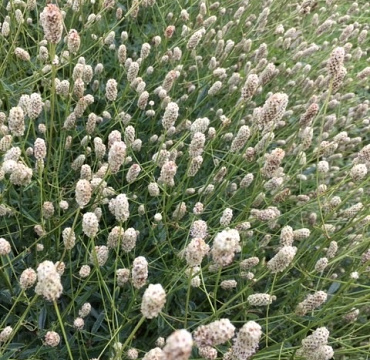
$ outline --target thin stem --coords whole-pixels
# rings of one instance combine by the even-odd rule
[[[184,326],[185,330],[187,328],[187,324],[188,310],[190,298],[191,288],[191,281],[193,272],[193,268],[191,268],[190,271],[189,275],[188,284],[187,294],[185,308],[185,315]]]
[[[53,302],[54,306],[58,319],[63,335],[66,345],[70,360],[71,360],[75,359],[73,358],[66,332],[64,326],[62,318],[56,301],[54,300]]]

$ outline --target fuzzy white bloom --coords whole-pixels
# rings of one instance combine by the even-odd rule
[[[257,293],[248,296],[247,300],[251,305],[256,306],[266,306],[270,304],[275,300],[276,300],[276,297],[272,295],[263,293]]]
[[[161,284],[150,284],[145,291],[143,295],[141,306],[141,312],[147,319],[151,319],[158,316],[166,302],[166,294]]]
[[[124,142],[122,141],[115,141],[112,145],[109,150],[108,157],[108,163],[110,167],[111,172],[116,174],[119,170],[122,164],[124,163],[126,154],[126,146]]]
[[[117,269],[116,273],[117,281],[117,285],[121,287],[128,282],[130,274],[130,270],[128,269],[123,268],[121,269]]]
[[[109,209],[111,213],[115,216],[116,220],[120,222],[124,222],[128,219],[130,214],[129,209],[129,203],[126,195],[124,194],[120,194],[115,198],[111,199],[109,203]]]
[[[207,325],[202,325],[197,328],[193,333],[194,341],[198,347],[210,346],[214,346],[222,344],[229,340],[234,336],[235,330],[234,326],[229,319],[224,318],[213,322]]]
[[[37,275],[34,269],[30,268],[28,268],[23,271],[20,277],[19,283],[20,281],[20,287],[23,289],[27,289],[33,286],[35,283],[37,279]]]
[[[185,329],[180,329],[182,330],[177,330],[168,337],[166,341],[166,344],[163,349],[164,354],[166,360],[186,360],[190,357],[192,349],[193,342],[191,334]]]
[[[0,333],[0,343],[8,341],[13,331],[13,328],[10,326],[6,326]]]
[[[208,233],[207,228],[207,224],[205,221],[201,220],[195,220],[191,226],[190,230],[190,234],[192,238],[201,238],[203,239],[207,237]]]
[[[235,253],[240,251],[240,243],[239,245],[240,239],[239,232],[233,228],[229,230],[225,230],[217,234],[213,242],[211,253],[213,260],[217,265],[222,266],[226,266],[232,263],[233,259],[234,259]]]
[[[210,248],[208,244],[206,244],[204,240],[201,238],[193,238],[185,249],[184,254],[188,265],[192,267],[195,266],[199,266],[203,260],[204,256],[208,254]]]
[[[122,240],[121,246],[123,251],[128,252],[134,249],[136,245],[137,235],[137,233],[135,229],[133,228],[127,228],[129,229],[125,230],[123,235]]]
[[[332,358],[334,354],[332,347],[327,345],[329,335],[329,331],[325,327],[321,327],[316,329],[313,333],[302,340],[302,346],[297,352],[297,356],[302,356],[308,360],[328,360]]]
[[[55,44],[60,42],[62,36],[63,28],[63,18],[62,14],[60,10],[56,5],[52,4],[48,4],[40,14],[40,21],[43,28],[46,40],[51,43]]]
[[[37,275],[38,281],[34,291],[39,295],[42,295],[46,300],[50,301],[54,301],[60,297],[62,293],[63,289],[61,282],[60,276],[58,272],[54,263],[47,260],[41,263],[40,263],[37,269]]]
[[[99,229],[99,222],[97,216],[94,214],[96,213],[88,212],[83,215],[82,228],[84,234],[91,238],[91,237],[95,237]]]
[[[239,331],[234,342],[232,349],[233,359],[240,360],[244,360],[248,359],[255,353],[258,348],[260,339],[262,335],[262,330],[260,325],[253,321],[248,321]]]
[[[89,303],[84,303],[80,310],[79,311],[79,316],[83,318],[84,318],[90,314],[91,310],[91,304]]]
[[[8,255],[11,251],[11,246],[9,242],[5,239],[4,238],[0,238],[0,255]]]
[[[115,101],[117,97],[117,81],[113,79],[109,79],[107,82],[106,87],[106,98],[110,101]]]
[[[76,330],[82,330],[84,326],[85,323],[83,319],[84,318],[78,317],[74,320],[73,325]]]
[[[82,179],[77,182],[75,192],[75,197],[76,201],[80,208],[82,208],[86,206],[89,202],[91,198],[92,192],[92,187],[89,181],[84,179]]]
[[[368,171],[367,170],[367,166],[363,164],[356,164],[358,165],[354,165],[350,171],[350,175],[353,181],[355,181],[355,182],[363,180],[366,176]]]
[[[132,274],[132,280],[133,286],[137,289],[138,289],[144,286],[146,282],[148,275],[148,263],[144,256],[140,256],[136,258],[135,258],[133,263]]]
[[[173,102],[170,102],[166,107],[165,112],[162,119],[162,124],[165,130],[166,129],[167,130],[171,128],[175,124],[176,120],[178,117],[179,108],[177,104]]]
[[[60,342],[60,335],[56,332],[52,331],[48,331],[45,335],[44,340],[45,345],[49,346],[54,347],[58,346]]]
[[[99,267],[104,266],[107,260],[109,255],[109,251],[108,247],[103,245],[104,246],[95,246],[91,254],[90,255],[90,262],[99,266]]]
[[[228,208],[227,208],[223,211],[222,215],[220,219],[220,225],[225,227],[229,225],[231,221],[233,216],[233,212],[232,209]]]
[[[79,271],[79,274],[81,278],[85,278],[89,276],[91,271],[91,269],[89,265],[82,265]]]
[[[292,262],[295,255],[297,251],[297,247],[287,246],[283,246],[279,251],[267,264],[268,269],[273,273],[281,272],[285,270],[290,264]]]
[[[8,126],[10,131],[13,136],[23,136],[25,131],[24,115],[24,111],[21,107],[17,106],[18,107],[12,107],[9,112],[8,121]]]

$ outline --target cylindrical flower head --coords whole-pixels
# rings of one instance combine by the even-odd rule
[[[177,166],[175,162],[173,161],[167,161],[162,167],[160,174],[160,176],[158,179],[158,183],[166,185],[172,187],[175,185],[174,181],[174,177],[177,171]]]
[[[231,221],[233,216],[233,212],[232,209],[228,208],[227,208],[223,211],[222,215],[220,219],[220,225],[225,227],[229,225]]]
[[[145,258],[146,257],[140,256],[136,258],[135,258],[133,263],[132,274],[132,280],[133,286],[137,289],[138,289],[144,286],[146,282],[148,275],[148,263]]]
[[[141,306],[141,311],[144,317],[151,319],[158,316],[166,302],[166,294],[161,284],[150,284],[145,291],[143,295]]]
[[[94,214],[96,213],[88,212],[83,215],[82,228],[83,232],[89,237],[95,237],[99,229],[99,222],[97,216]]]
[[[187,172],[187,176],[192,177],[194,177],[200,169],[203,162],[203,158],[200,154],[199,156],[193,157],[191,158],[189,167]]]
[[[86,206],[89,202],[91,198],[92,192],[92,188],[90,183],[88,180],[82,179],[77,182],[76,186],[75,195],[76,201],[78,204],[80,208],[82,208]]]
[[[74,247],[76,238],[74,231],[69,227],[68,227],[63,230],[62,235],[63,240],[65,247],[67,250],[71,250]]]
[[[129,228],[124,232],[122,240],[121,245],[123,251],[128,252],[135,248],[137,237],[137,233],[135,229],[133,228]]]
[[[109,205],[109,209],[111,212],[115,217],[117,221],[121,222],[125,222],[128,218],[130,214],[129,211],[129,205],[127,197],[125,194],[120,194],[115,198],[110,200]]]
[[[90,255],[90,262],[99,266],[104,266],[108,258],[109,252],[109,250],[107,246],[103,245],[104,246],[95,246],[91,254]]]
[[[174,102],[170,102],[166,107],[165,112],[162,119],[162,126],[167,130],[173,126],[175,126],[174,125],[179,114],[178,113],[179,109],[178,105]]]
[[[185,247],[185,252],[184,252],[187,263],[190,267],[199,266],[203,260],[204,256],[208,254],[210,248],[208,244],[206,244],[204,240],[201,238],[193,238],[186,248]]]
[[[130,83],[137,77],[139,70],[139,64],[136,62],[132,62],[129,67],[127,73],[127,79]]]
[[[303,302],[299,303],[295,311],[296,314],[300,316],[304,316],[306,313],[311,311],[322,305],[327,299],[327,294],[323,291],[318,291],[313,294],[309,294]]]
[[[244,86],[241,91],[241,98],[245,101],[246,101],[250,100],[257,90],[259,85],[259,77],[255,74],[250,74],[247,79]]]
[[[265,127],[271,123],[275,124],[280,121],[284,114],[288,103],[288,96],[284,93],[275,93],[268,98],[261,110],[258,122],[262,127]]]
[[[0,333],[0,343],[8,341],[13,331],[13,328],[10,326],[6,326]]]
[[[253,321],[248,321],[239,331],[232,347],[232,351],[233,355],[236,360],[244,360],[248,359],[255,353],[258,348],[259,342],[262,335],[262,331],[260,325]]]
[[[78,51],[80,46],[80,37],[78,33],[75,29],[71,29],[68,34],[67,39],[67,45],[68,49],[71,53],[75,55]]]
[[[106,87],[106,98],[110,101],[115,101],[117,97],[117,81],[113,79],[109,79],[107,82]]]
[[[207,224],[205,221],[201,220],[195,220],[191,226],[190,230],[190,234],[192,238],[200,238],[205,239],[208,234],[207,228]]]
[[[43,160],[46,156],[46,151],[47,153],[45,142],[43,139],[39,138],[38,137],[35,141],[34,146],[34,151],[33,153],[37,161],[38,160]]]
[[[250,130],[248,126],[244,125],[242,126],[241,126],[237,134],[233,140],[231,145],[230,150],[232,152],[237,152],[241,150],[244,146],[248,140],[250,136]]]
[[[194,158],[201,155],[203,153],[205,141],[206,139],[204,134],[200,132],[197,132],[193,135],[192,140],[189,146],[189,153],[190,157]]]
[[[280,236],[280,245],[285,246],[290,246],[293,244],[294,238],[293,228],[289,226],[284,226],[281,231]]]
[[[368,171],[367,170],[367,166],[363,164],[358,164],[353,166],[349,173],[353,181],[357,182],[363,180],[366,176]]]
[[[45,261],[40,263],[37,269],[37,275],[38,281],[34,291],[39,295],[42,295],[46,300],[50,301],[54,301],[60,297],[62,293],[63,289],[61,282],[60,276],[58,272],[54,263],[50,261]]]
[[[265,154],[265,161],[264,165],[261,170],[262,175],[269,178],[273,177],[275,172],[279,167],[285,155],[285,151],[284,150],[280,148],[275,148],[277,149],[272,150],[270,154]]]
[[[121,287],[123,287],[125,283],[127,283],[129,279],[130,274],[130,270],[128,269],[123,268],[121,269],[117,269],[116,273],[117,281],[117,285]]]
[[[268,294],[262,293],[256,293],[258,294],[253,294],[248,296],[247,300],[251,305],[256,306],[266,306],[272,303],[276,298],[275,296],[272,296]]]
[[[185,329],[180,329],[182,330],[177,330],[168,337],[166,341],[166,345],[164,346],[163,351],[165,355],[166,360],[186,360],[190,357],[192,349],[193,342],[191,334]]]
[[[40,15],[40,19],[44,32],[46,40],[51,43],[55,44],[60,42],[62,36],[63,28],[63,18],[62,14],[60,10],[56,5],[52,4],[48,4],[44,9]]]
[[[216,346],[224,343],[229,340],[234,336],[235,328],[232,324],[229,319],[224,318],[213,322],[207,325],[202,325],[197,328],[193,333],[194,341],[198,347],[211,346]]]
[[[141,169],[140,165],[136,164],[133,164],[129,169],[126,176],[126,181],[129,183],[131,183],[135,181],[140,173]]]
[[[199,43],[201,39],[205,32],[205,30],[206,29],[202,28],[201,29],[195,32],[189,39],[187,43],[187,49],[192,50],[194,50]]]
[[[145,355],[142,360],[165,360],[166,358],[164,353],[162,349],[158,347],[152,349],[148,352]]]
[[[342,67],[343,65],[345,55],[345,51],[343,47],[338,47],[333,50],[327,63],[327,69],[331,77],[335,77],[338,73]]]
[[[283,246],[279,251],[267,264],[268,269],[273,273],[281,272],[283,271],[289,266],[293,259],[296,253],[297,249],[296,247],[288,246]]]
[[[108,163],[110,167],[110,169],[113,174],[118,172],[121,166],[124,162],[126,154],[126,146],[124,142],[122,141],[115,141],[110,148],[108,155]]]
[[[326,327],[320,327],[322,328],[317,328],[313,333],[302,340],[302,347],[305,352],[308,351],[312,351],[317,349],[322,346],[326,345],[328,340],[329,334],[329,332]]]
[[[31,268],[28,268],[22,272],[19,282],[20,282],[20,287],[23,289],[27,289],[33,286],[35,283],[37,279],[37,275],[35,271]]]
[[[21,107],[17,106],[18,107],[12,107],[9,112],[8,121],[8,126],[10,131],[13,136],[23,136],[25,131],[24,114],[24,112]]]
[[[211,251],[213,261],[218,265],[223,267],[231,264],[234,258],[235,254],[239,249],[240,237],[238,231],[234,229],[225,230],[217,234],[213,242],[213,245]]]

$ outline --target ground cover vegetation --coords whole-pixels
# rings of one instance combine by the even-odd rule
[[[208,359],[240,360],[249,359],[368,359],[370,351],[370,258],[369,223],[370,190],[369,41],[370,5],[369,1],[315,0],[170,1],[61,0],[53,3],[33,0],[3,0],[0,13],[0,359],[126,359],[165,360]]]

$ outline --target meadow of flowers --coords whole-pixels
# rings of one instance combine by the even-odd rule
[[[369,360],[370,346],[370,188],[368,172],[370,168],[370,3],[366,0],[260,0],[189,1],[145,0],[60,0],[52,2],[31,0],[3,0],[0,13],[0,359],[118,360],[123,359],[168,360],[205,359],[244,360],[250,359]]]

